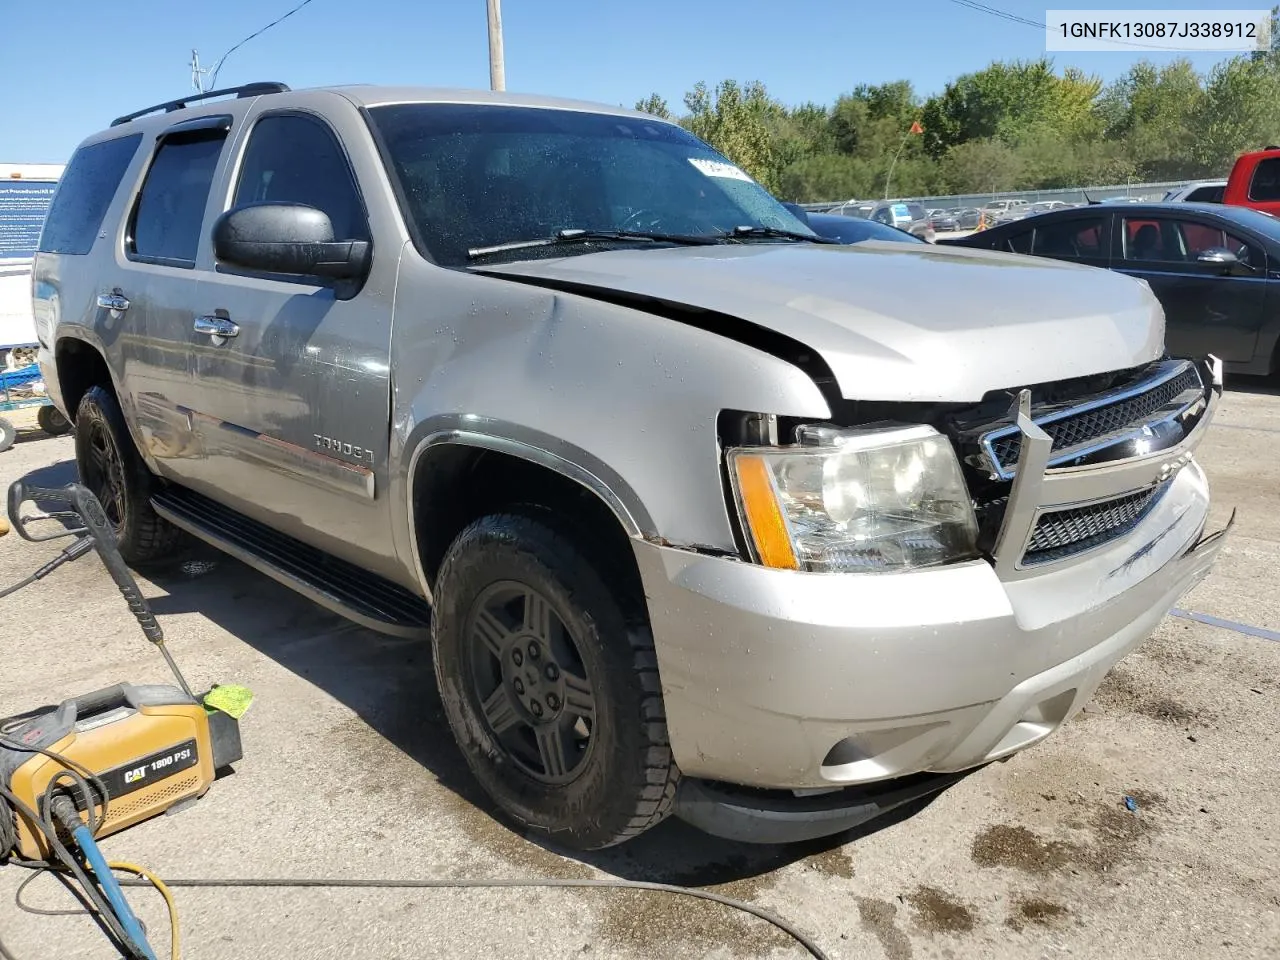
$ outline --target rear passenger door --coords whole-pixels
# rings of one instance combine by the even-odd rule
[[[196,282],[195,270],[206,207],[231,124],[230,116],[203,116],[174,124],[159,135],[140,187],[127,214],[119,272],[104,285],[98,302],[108,319],[104,326],[119,346],[124,386],[133,399],[140,441],[163,475],[186,481],[199,468],[187,409],[192,393],[191,360]]]
[[[1043,221],[1035,222],[1029,251],[1032,255],[1065,260],[1105,268],[1110,263],[1109,214],[1091,211],[1067,216],[1052,216]]]
[[[373,150],[350,151],[345,144],[369,137],[356,114],[325,117],[299,110],[274,110],[251,117],[224,208],[260,202],[300,202],[325,212],[331,220],[336,240],[374,240],[370,275],[361,286],[315,278],[253,273],[218,262],[202,275],[195,297],[199,315],[231,322],[238,332],[227,338],[198,334],[194,352],[195,426],[204,455],[195,487],[210,497],[294,537],[389,577],[397,573],[386,505],[390,394],[389,365],[392,307],[399,248],[375,241],[353,157],[371,165],[363,178],[376,180]],[[212,250],[211,223],[203,241]]]
[[[1116,269],[1147,281],[1163,306],[1166,318],[1166,346],[1172,356],[1199,358],[1211,353],[1226,361],[1250,362],[1264,315],[1267,280],[1266,254],[1261,246],[1226,231],[1213,220],[1190,217],[1133,215],[1121,217],[1117,232]],[[1211,248],[1227,248],[1238,255],[1245,267],[1226,273],[1220,264],[1198,262],[1197,257]]]

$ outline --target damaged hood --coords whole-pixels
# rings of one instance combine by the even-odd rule
[[[849,399],[960,402],[978,401],[989,391],[1131,368],[1163,354],[1165,316],[1147,285],[1119,273],[1046,259],[954,247],[869,241],[850,246],[766,243],[613,251],[485,266],[483,273],[573,285],[574,292],[590,296],[590,288],[659,299],[725,314],[789,336],[818,353],[832,370],[843,396]]]

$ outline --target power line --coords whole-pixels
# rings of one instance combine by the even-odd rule
[[[302,1],[275,20],[267,24],[238,42],[228,50],[217,60],[212,68],[200,69],[198,65],[198,61],[193,50],[193,71],[198,79],[206,73],[211,73],[210,82],[210,89],[216,89],[217,77],[222,65],[230,55],[253,39],[292,16],[302,9],[310,4],[314,0],[300,0]]]
[[[1027,18],[1020,15],[973,0],[948,0],[959,6],[1013,23],[1047,31],[1048,27],[1046,23]],[[1156,50],[1162,52],[1201,52],[1194,48],[1173,48],[1130,40],[1113,39],[1108,41],[1119,46]]]

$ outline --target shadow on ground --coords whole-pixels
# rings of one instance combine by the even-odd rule
[[[1241,375],[1225,375],[1225,385],[1227,390],[1236,392],[1263,395],[1280,396],[1280,372],[1270,377],[1249,376]]]
[[[162,571],[141,571],[165,593],[151,601],[155,613],[162,621],[181,613],[198,612],[250,646],[345,704],[371,729],[432,773],[437,781],[491,820],[484,833],[505,849],[518,838],[477,785],[450,734],[436,690],[428,642],[389,638],[355,626],[233,559],[194,542]],[[548,851],[567,856],[619,877],[692,886],[739,884],[806,857],[821,857],[843,844],[906,819],[929,805],[931,797],[905,806],[856,831],[797,845],[747,845],[714,838],[673,819],[622,847],[589,854],[567,851],[539,842]],[[74,479],[74,464],[65,463],[31,472],[26,479],[35,485],[58,486]],[[171,634],[167,643],[181,661],[183,637]],[[739,886],[735,892],[746,896],[750,886]]]

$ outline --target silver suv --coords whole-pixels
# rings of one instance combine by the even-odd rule
[[[300,91],[258,83],[126,115],[78,147],[54,199],[33,270],[41,365],[55,404],[74,420],[80,476],[105,503],[132,564],[165,560],[185,530],[363,625],[431,642],[443,710],[474,774],[511,819],[573,847],[600,848],[638,835],[673,812],[713,833],[749,841],[784,841],[838,832],[1040,741],[1082,707],[1105,674],[1209,568],[1223,538],[1204,532],[1210,497],[1194,456],[1221,394],[1220,364],[1166,359],[1162,310],[1146,285],[1121,275],[1045,260],[933,245],[825,243],[733,164],[675,124],[613,107],[502,94],[361,86]]]

